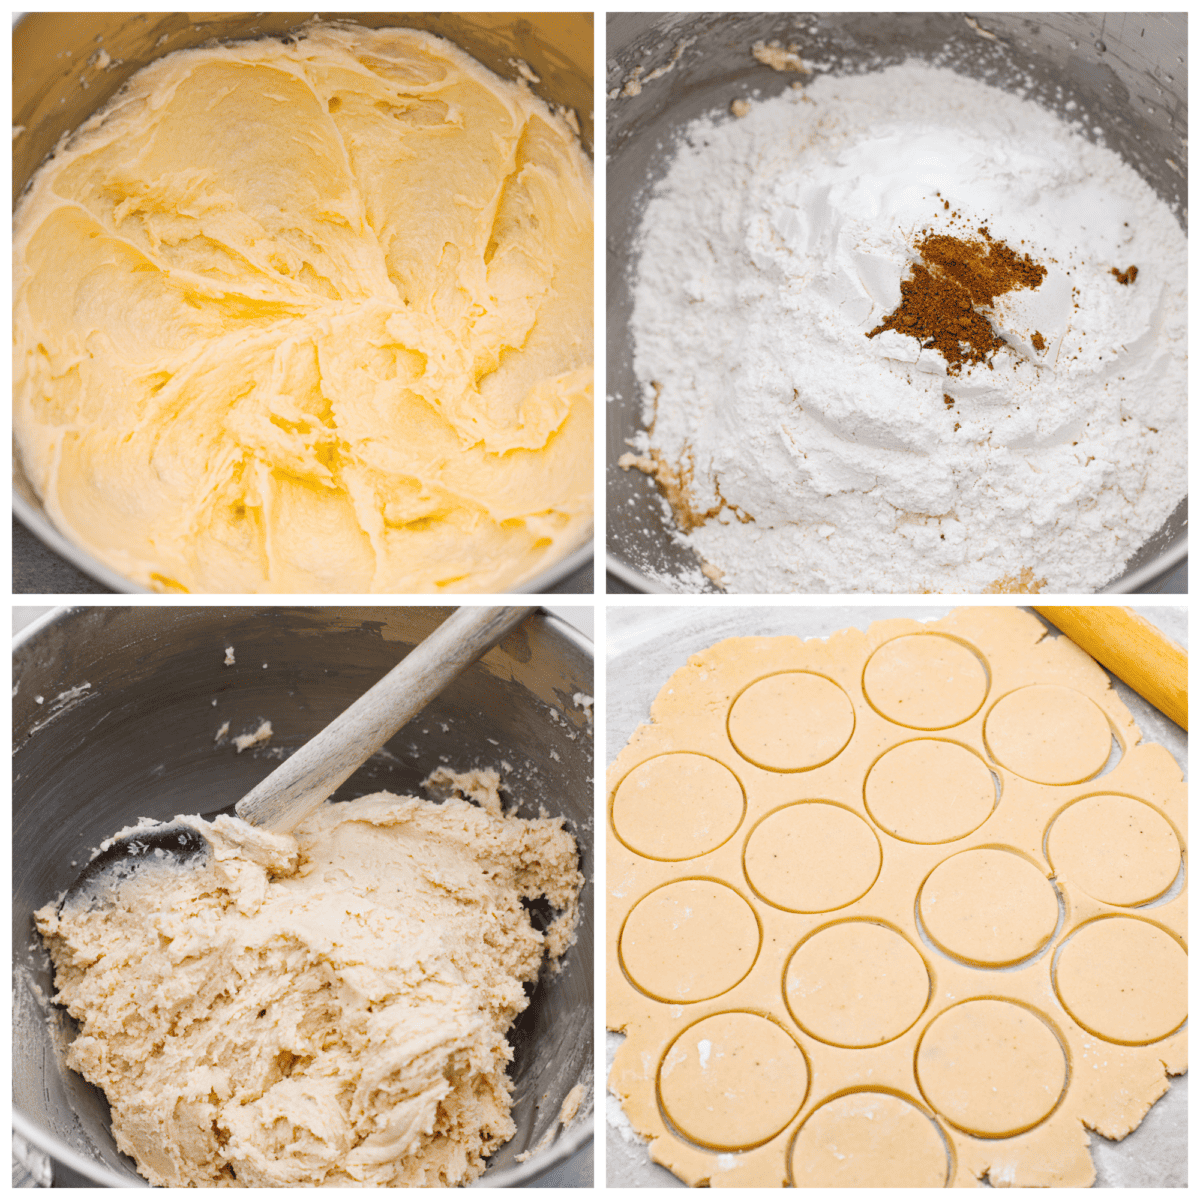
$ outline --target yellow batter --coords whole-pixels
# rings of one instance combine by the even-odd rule
[[[35,918],[55,963],[56,997],[80,1023],[66,1062],[107,1094],[116,1142],[154,1186],[326,1187],[451,1186],[476,1179],[487,1156],[512,1136],[509,1026],[530,1001],[522,984],[534,980],[545,955],[555,964],[573,937],[580,885],[576,844],[557,818],[523,818],[502,812],[495,771],[437,772],[433,781],[473,797],[479,806],[454,796],[441,804],[386,793],[322,807],[291,835],[271,834],[229,817],[184,819],[208,839],[213,855],[207,867],[144,869],[118,891],[116,902],[39,910]],[[544,935],[534,929],[521,899],[544,895],[560,912]]]
[[[590,527],[592,479],[592,200],[590,167],[570,127],[525,88],[504,82],[446,41],[418,31],[310,27],[292,45],[268,39],[173,54],[151,65],[43,166],[18,208],[14,239],[14,427],[24,467],[59,529],[125,577],[156,590],[202,592],[501,591],[530,577],[582,541]]]

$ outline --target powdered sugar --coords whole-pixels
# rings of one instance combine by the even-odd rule
[[[870,75],[826,78],[753,106],[741,120],[719,114],[693,122],[645,210],[632,324],[636,373],[646,389],[646,434],[639,435],[639,463],[678,491],[689,542],[731,592],[944,592],[1035,588],[1053,592],[1097,589],[1119,574],[1130,555],[1163,523],[1186,492],[1186,238],[1173,216],[1132,169],[1033,103],[939,69],[909,63]],[[1012,292],[997,304],[992,325],[1008,344],[991,362],[948,376],[942,356],[895,332],[865,337],[899,302],[899,287],[923,231],[962,235],[980,227],[1049,270],[1037,292]],[[1137,281],[1123,286],[1111,271],[1137,265]]]

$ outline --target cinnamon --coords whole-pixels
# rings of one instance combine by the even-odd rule
[[[1127,270],[1121,271],[1115,267],[1111,268],[1111,273],[1115,276],[1120,284],[1126,286],[1133,283],[1137,279],[1138,269],[1136,265],[1131,265]]]
[[[948,365],[948,375],[958,375],[963,365],[985,362],[1005,343],[995,333],[986,315],[997,297],[1014,289],[1038,287],[1046,276],[1046,269],[991,237],[986,226],[978,228],[978,238],[967,240],[948,235],[927,233],[915,247],[922,260],[911,265],[909,277],[901,281],[901,305],[865,336],[872,338],[887,329],[918,339],[923,348],[940,351]]]

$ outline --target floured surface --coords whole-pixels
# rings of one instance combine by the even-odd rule
[[[153,871],[122,894],[122,906],[58,918],[51,904],[36,915],[55,963],[58,998],[81,1025],[67,1062],[108,1095],[117,1143],[158,1186],[444,1186],[470,1182],[484,1169],[483,1158],[511,1137],[508,1028],[529,1002],[523,985],[534,980],[545,957],[555,960],[568,948],[581,884],[575,843],[559,819],[504,816],[494,771],[434,779],[477,801],[453,797],[441,804],[384,793],[322,808],[291,835],[270,835],[227,817],[198,825],[213,847],[212,865],[191,872]],[[534,929],[522,900],[544,896],[559,914],[544,935]]]
[[[537,573],[583,541],[590,523],[592,480],[592,179],[575,131],[527,89],[500,79],[447,41],[411,29],[371,31],[318,24],[286,41],[263,39],[170,54],[142,71],[41,168],[19,206],[14,237],[14,425],[25,471],[59,530],[125,577],[158,591],[362,593],[502,590]]]
[[[1074,1022],[1059,1000],[1050,970],[1059,947],[1075,945],[1075,931],[1102,930],[1114,916],[1138,926],[1138,934],[1160,927],[1180,958],[1187,895],[1172,888],[1168,902],[1139,910],[1096,902],[1062,873],[1056,881],[1065,912],[1050,946],[1004,971],[975,965],[989,950],[971,943],[966,962],[938,951],[915,926],[915,895],[935,866],[966,850],[996,847],[1039,868],[1031,877],[1052,888],[1043,849],[1044,828],[1074,799],[1108,793],[1135,795],[1167,820],[1185,846],[1184,790],[1180,770],[1161,746],[1143,745],[1132,719],[1100,669],[1064,639],[1039,642],[1045,629],[1035,617],[1006,609],[959,612],[931,626],[895,620],[874,625],[868,635],[849,629],[824,644],[786,639],[739,639],[702,652],[669,681],[653,707],[654,724],[640,728],[612,768],[609,793],[635,765],[667,750],[710,755],[736,775],[746,790],[747,818],[724,847],[686,862],[657,863],[633,854],[609,833],[609,930],[619,932],[624,914],[657,885],[687,876],[724,879],[761,921],[761,944],[751,973],[724,993],[699,1003],[651,1001],[623,971],[617,945],[609,945],[609,1025],[627,1033],[609,1078],[635,1128],[652,1139],[651,1155],[688,1181],[723,1186],[784,1184],[794,1136],[831,1095],[847,1087],[901,1097],[910,1106],[887,1117],[922,1160],[898,1175],[886,1144],[854,1135],[875,1157],[844,1178],[868,1186],[871,1170],[918,1183],[928,1174],[930,1142],[911,1133],[923,1120],[937,1127],[944,1179],[969,1185],[986,1174],[993,1184],[1090,1184],[1093,1174],[1083,1121],[1107,1137],[1124,1137],[1167,1086],[1163,1066],[1183,1071],[1185,1034],[1172,1031],[1181,972],[1163,946],[1150,946],[1155,973],[1167,973],[1166,999],[1118,1021],[1091,1035]],[[873,831],[884,847],[880,876],[860,899],[835,910],[806,915],[765,903],[748,884],[741,858],[749,830],[767,813],[821,799],[872,825],[862,798],[865,770],[889,748],[926,735],[884,720],[864,701],[863,668],[871,651],[893,637],[947,629],[987,664],[989,690],[976,714],[935,736],[952,740],[986,763],[1001,781],[1001,801],[980,827],[939,844],[902,842],[877,825]],[[758,1148],[715,1153],[667,1129],[653,1099],[660,1066],[670,1045],[696,1021],[735,1009],[768,1015],[804,1050],[813,1082],[798,1115]],[[878,1047],[836,1047],[805,1032],[792,1015],[780,985],[799,945],[822,928],[844,929],[886,929],[923,959],[930,977],[930,998],[910,1029]],[[1025,684],[1070,688],[1103,710],[1122,750],[1116,766],[1081,784],[1038,786],[988,759],[981,728],[996,700]],[[762,771],[736,753],[724,728],[732,697],[769,672],[816,671],[847,692],[858,724],[848,748],[824,767],[793,774]],[[948,1054],[959,1055],[972,1046],[975,1067],[948,1096],[943,1090]],[[833,1164],[792,1162],[790,1179],[837,1182]],[[986,1076],[998,1092],[972,1094]],[[876,980],[876,992],[895,990],[889,977]],[[902,990],[912,1000],[915,971]]]

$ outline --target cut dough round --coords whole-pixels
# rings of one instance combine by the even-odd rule
[[[1159,1040],[1179,1028],[1187,1017],[1187,954],[1175,939],[1148,921],[1123,917],[1096,919],[1078,929],[1063,946],[1055,969],[1055,988],[1064,1007],[1083,1028],[1107,1041],[1137,1045]]]
[[[934,1018],[921,1037],[916,1062],[918,1084],[932,1108],[958,1129],[977,1136],[997,1138],[1013,1136],[1040,1123],[1056,1107],[1066,1084],[1067,1063],[1060,1041],[1044,1020],[1019,1004],[993,999],[963,1001]]]
[[[1056,785],[1080,783],[1098,774],[1111,754],[1112,733],[1105,715],[1093,701],[1074,689],[1055,685],[1029,685],[1007,695],[997,702],[985,720],[985,739],[990,752],[998,763],[1032,782]]]
[[[744,857],[747,878],[757,894],[776,907],[803,913],[832,911],[859,899],[873,886],[882,862],[879,840],[864,819],[837,805],[820,801],[806,801],[774,812],[757,825],[747,841]]]
[[[629,773],[618,787],[613,800],[612,818],[615,833],[631,849],[644,856],[669,861],[681,861],[711,852],[730,838],[742,821],[745,805],[741,784],[730,770],[712,758],[691,753],[670,753],[646,761]]]
[[[813,1111],[800,1128],[790,1153],[791,1182],[797,1188],[820,1187],[945,1187],[949,1165],[945,1142],[933,1121],[913,1104],[889,1093],[867,1091],[840,1096]]]
[[[668,1050],[659,1069],[659,1092],[664,1110],[677,1128],[693,1141],[721,1150],[743,1149],[761,1144],[782,1131],[800,1110],[808,1089],[808,1067],[804,1056],[794,1039],[775,1022],[748,1012],[730,1012],[706,1018],[684,1031]]]
[[[855,725],[854,710],[849,698],[839,686],[819,675],[807,672],[786,672],[762,679],[746,688],[733,703],[728,718],[728,732],[735,749],[747,760],[764,769],[783,772],[810,770],[835,758],[851,739]]]
[[[1181,847],[1171,826],[1152,806],[1127,796],[1102,795],[1083,798],[1064,810],[1052,824],[1047,841],[1048,857],[1057,875],[1103,903],[1121,906],[1141,904],[1158,897],[1172,885],[1181,865]]]
[[[886,753],[876,762],[866,780],[864,793],[867,810],[880,827],[903,841],[927,844],[947,842],[962,838],[985,822],[995,808],[995,784],[992,774],[979,756],[952,742],[924,739],[901,744]]]
[[[1055,888],[1038,868],[1017,854],[994,848],[966,850],[942,862],[931,872],[920,891],[920,914],[930,938],[945,952],[971,963],[991,967],[1009,965],[1036,953],[1050,940],[1058,923],[1059,907]]]
[[[750,905],[732,888],[712,880],[682,880],[662,886],[642,899],[630,913],[620,934],[620,953],[626,972],[637,986],[656,999],[671,1002],[696,1002],[714,997],[732,988],[751,970],[758,952],[761,937],[758,922]]]
[[[794,1018],[805,1032],[822,1041],[849,1049],[880,1045],[897,1038],[918,1020],[930,997],[930,979],[922,956],[902,935],[884,925],[865,920],[852,920],[825,927],[803,941],[790,959],[785,974],[785,999]]]
[[[961,643],[939,634],[910,634],[888,641],[872,655],[865,668],[863,682],[865,695],[874,709],[890,721],[916,729],[929,730],[946,728],[965,722],[978,711],[986,697],[988,686],[987,675],[978,657]]]

